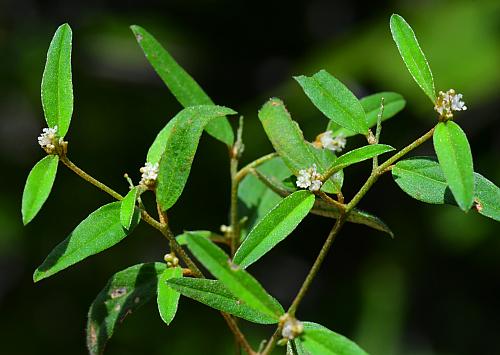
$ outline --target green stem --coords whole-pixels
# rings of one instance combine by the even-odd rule
[[[297,309],[311,285],[330,249],[335,239],[346,220],[346,215],[342,213],[334,225],[320,251],[301,287],[287,312],[290,316],[294,317]],[[279,338],[281,334],[282,326],[281,323],[268,342],[261,355],[266,355],[270,354]]]
[[[274,152],[261,157],[255,160],[248,164],[237,172],[236,177],[236,179],[238,182],[242,180],[245,176],[251,172],[251,170],[262,164],[267,161],[279,155],[275,152]]]
[[[123,196],[118,193],[104,184],[94,178],[85,172],[68,159],[66,155],[60,155],[60,161],[64,164],[71,170],[83,179],[105,192],[113,197],[118,200],[122,200]]]
[[[381,175],[388,171],[389,167],[397,161],[408,153],[416,148],[431,138],[434,132],[434,127],[422,136],[398,152],[396,153],[375,169],[374,169],[369,177],[365,183],[360,189],[350,202],[346,205],[346,212],[351,211],[360,201],[378,179]]]
[[[235,256],[234,255],[239,245],[240,237],[240,226],[238,214],[238,191],[239,181],[236,177],[237,174],[238,160],[236,157],[232,157],[230,162],[231,180],[231,195],[230,208],[231,230],[231,256]]]
[[[315,261],[302,285],[291,306],[289,307],[288,312],[291,316],[294,316],[297,309],[302,300],[309,288],[311,284],[318,272],[332,244],[346,220],[346,214],[341,214],[329,234]]]

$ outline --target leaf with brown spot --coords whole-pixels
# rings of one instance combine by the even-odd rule
[[[98,295],[90,307],[88,314],[87,331],[87,347],[90,354],[102,354],[106,344],[113,334],[116,326],[124,321],[125,318],[143,305],[156,297],[158,278],[166,268],[166,264],[162,263],[145,263],[132,266],[113,275],[105,287]]]

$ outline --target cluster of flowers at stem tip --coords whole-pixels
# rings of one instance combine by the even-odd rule
[[[317,171],[317,167],[314,163],[311,168],[299,170],[299,174],[297,177],[296,185],[301,188],[307,188],[311,191],[319,191],[322,185],[321,176]]]
[[[322,148],[330,150],[334,152],[341,152],[345,148],[346,144],[346,138],[341,134],[334,137],[332,130],[327,131],[322,133],[317,136],[315,142],[312,144],[317,148]]]
[[[43,128],[42,133],[39,135],[38,140],[39,145],[49,154],[53,154],[57,152],[57,146],[62,144],[63,139],[58,137],[58,126],[56,125],[53,127]]]
[[[158,163],[154,163],[146,162],[144,166],[140,168],[140,172],[142,173],[141,178],[139,184],[151,188],[155,186],[159,171],[159,165]]]
[[[303,323],[298,320],[294,317],[286,313],[280,319],[280,324],[282,325],[282,329],[281,333],[282,337],[286,339],[291,340],[299,336],[303,333]]]
[[[454,89],[449,89],[447,92],[440,91],[438,96],[436,100],[434,109],[439,113],[441,118],[448,120],[453,118],[453,111],[463,111],[467,110],[467,107],[462,99],[463,94],[456,93]]]

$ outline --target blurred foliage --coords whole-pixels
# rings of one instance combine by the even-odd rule
[[[382,142],[399,147],[424,132],[436,115],[405,69],[389,34],[389,15],[397,11],[411,23],[430,62],[438,89],[454,88],[463,93],[469,109],[458,118],[468,134],[475,159],[475,170],[500,184],[499,146],[500,8],[499,1],[437,1],[337,2],[322,0],[295,2],[176,1],[80,2],[10,0],[0,2],[0,156],[3,175],[0,208],[0,292],[2,351],[7,354],[84,353],[84,331],[88,306],[113,273],[140,262],[161,260],[168,244],[152,230],[141,224],[130,238],[112,249],[35,286],[30,275],[51,249],[89,213],[111,200],[61,167],[49,203],[29,227],[22,228],[20,209],[22,188],[30,167],[44,155],[35,140],[43,125],[39,91],[47,47],[54,30],[61,22],[70,21],[74,31],[73,74],[76,110],[68,137],[71,158],[86,170],[123,193],[128,189],[122,173],[127,172],[137,181],[149,145],[158,131],[180,108],[143,57],[128,27],[138,23],[153,33],[206,90],[216,103],[232,107],[245,115],[246,162],[272,150],[256,116],[261,104],[270,96],[281,97],[310,140],[328,124],[290,77],[300,74],[310,75],[323,67],[348,84],[359,97],[385,90],[400,92],[409,103],[399,117],[383,127]],[[347,225],[298,314],[299,319],[314,321],[353,338],[373,354],[500,354],[498,342],[500,283],[500,229],[494,221],[447,206],[428,206],[409,199],[387,176],[364,200],[361,207],[382,216],[396,233],[394,241],[362,226]],[[233,352],[232,337],[218,313],[183,297],[176,320],[166,328],[153,304],[128,317],[109,345],[108,354],[210,353],[224,354]],[[227,222],[229,191],[227,149],[210,137],[202,139],[187,188],[170,215],[174,230],[217,229]],[[250,270],[285,305],[290,303],[329,229],[331,221],[311,215],[283,246],[274,250]],[[366,176],[366,171],[355,167],[346,172],[346,194],[350,197]],[[273,330],[241,324],[256,345]],[[417,154],[431,154],[431,145],[424,146]],[[355,137],[347,143],[352,147],[362,142]],[[300,238],[308,238],[307,248]]]

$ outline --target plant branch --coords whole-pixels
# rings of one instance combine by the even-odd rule
[[[236,179],[238,182],[242,180],[247,174],[251,173],[251,170],[271,159],[278,156],[279,155],[275,152],[268,154],[261,157],[255,160],[248,164],[237,172],[236,177]]]
[[[381,175],[388,171],[389,167],[402,157],[422,144],[432,137],[434,132],[434,126],[433,128],[410,144],[398,152],[396,153],[375,169],[374,169],[369,177],[365,183],[360,189],[350,202],[346,205],[346,211],[347,213],[355,207]]]
[[[292,304],[289,308],[287,313],[294,316],[297,309],[299,305],[309,288],[311,284],[318,272],[332,244],[346,220],[346,216],[342,213],[336,222],[329,234],[315,261],[302,285]]]
[[[343,212],[334,225],[320,251],[301,287],[287,312],[290,316],[294,317],[297,309],[304,297],[313,281],[330,249],[332,244],[346,220],[346,216]],[[281,323],[268,342],[261,355],[266,355],[270,354],[279,338],[281,334],[282,326]]]
[[[175,238],[168,225],[168,219],[165,213],[159,210],[160,219],[166,223],[160,223],[149,214],[146,210],[141,208],[141,218],[147,223],[162,233],[169,241],[175,252],[184,262],[188,267],[193,276],[200,278],[204,278],[204,275],[189,256],[179,244]],[[122,200],[123,196],[91,176],[85,172],[68,159],[65,154],[61,154],[60,159],[67,167],[83,179],[107,193],[118,200]],[[236,339],[249,355],[256,355],[236,323],[236,321],[228,314],[221,312],[230,329],[234,334]]]
[[[66,155],[60,155],[60,161],[64,164],[71,170],[83,179],[105,192],[113,197],[118,200],[122,200],[123,196],[118,193],[104,184],[94,178],[85,172],[68,159]]]

